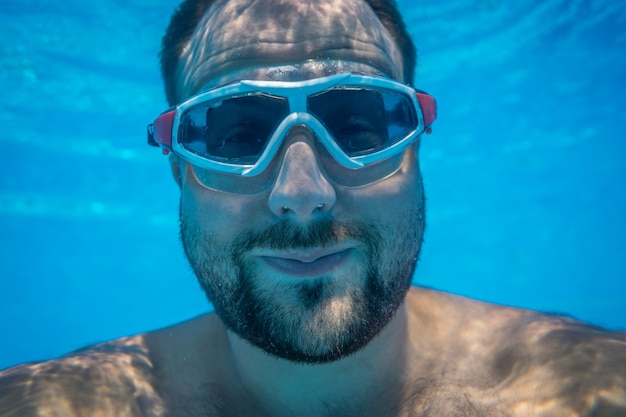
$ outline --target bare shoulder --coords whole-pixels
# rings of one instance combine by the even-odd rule
[[[154,368],[143,336],[135,336],[114,341],[84,349],[54,360],[20,365],[0,372],[0,417],[15,416],[74,416],[95,415],[99,412],[105,415],[129,416],[150,415],[149,411],[159,409],[159,398],[154,388],[152,373]]]
[[[192,353],[207,347],[194,345],[198,333],[205,335],[207,330],[189,335],[193,330],[204,326],[206,319],[202,317],[168,328],[149,333],[123,338],[83,349],[53,360],[19,365],[0,372],[0,417],[76,417],[81,416],[149,417],[166,415],[167,404],[164,380],[168,378],[168,369],[175,368],[179,363],[186,363],[187,356],[192,361]],[[185,373],[194,367],[179,369],[180,378],[185,380]]]
[[[526,368],[521,368],[510,385],[520,392],[530,392],[531,389],[536,390],[534,409],[538,407],[545,410],[544,415],[558,415],[547,410],[564,410],[572,415],[609,416],[626,415],[626,333],[607,330],[583,322],[560,316],[538,314],[516,323],[509,332],[503,332],[508,339],[509,352],[517,351],[525,360],[527,364]]]
[[[447,364],[448,379],[440,381],[439,387],[445,392],[446,398],[453,397],[463,404],[460,408],[477,411],[466,415],[539,416],[626,416],[626,333],[607,330],[570,318],[492,304],[429,290],[419,290],[412,296],[414,303],[424,302],[433,313],[432,319],[444,324],[442,345],[455,347],[448,349]]]

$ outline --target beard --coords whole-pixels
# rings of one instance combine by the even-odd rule
[[[187,224],[181,215],[181,238],[186,255],[199,282],[226,328],[271,355],[298,363],[326,363],[340,359],[361,349],[377,336],[392,318],[403,301],[410,286],[421,246],[424,227],[423,205],[405,216],[391,228],[371,222],[339,222],[331,218],[324,218],[304,227],[282,220],[262,230],[249,230],[242,233],[229,243],[224,243],[195,225]],[[255,248],[279,250],[293,248],[317,248],[337,244],[345,240],[358,241],[363,247],[353,253],[357,263],[325,276],[309,279],[277,280],[267,273],[259,272],[256,261],[245,255]]]

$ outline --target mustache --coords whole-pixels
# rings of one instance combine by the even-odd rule
[[[253,230],[245,232],[235,239],[233,246],[236,252],[242,253],[257,248],[280,250],[294,248],[309,248],[325,246],[352,239],[366,243],[370,245],[374,242],[378,242],[379,234],[375,225],[365,221],[359,222],[339,222],[331,218],[323,218],[305,226],[299,226],[289,220],[284,219],[262,230]]]

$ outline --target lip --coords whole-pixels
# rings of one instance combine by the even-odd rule
[[[260,253],[256,255],[273,269],[282,274],[290,277],[301,278],[310,278],[322,276],[331,272],[340,267],[350,256],[353,248],[349,247],[347,248],[331,248],[308,251],[282,251],[266,253]]]

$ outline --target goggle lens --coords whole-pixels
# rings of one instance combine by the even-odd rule
[[[385,149],[404,138],[417,128],[417,119],[411,101],[404,95],[386,90],[370,90],[354,88],[334,88],[311,96],[308,100],[308,109],[310,113],[317,117],[332,135],[342,151],[351,157],[366,155]]]
[[[257,162],[274,130],[289,112],[289,104],[285,98],[271,96],[266,94],[256,94],[237,97],[233,97],[223,100],[214,100],[196,105],[183,114],[178,127],[179,143],[186,149],[200,156],[220,162],[232,164],[253,164]]]
[[[253,164],[258,161],[274,131],[290,112],[288,101],[284,98],[261,93],[205,102],[188,109],[181,117],[178,127],[178,140],[181,146],[199,156],[230,164]],[[342,151],[350,157],[366,155],[385,149],[401,140],[417,127],[417,119],[411,101],[404,95],[389,91],[368,90],[355,88],[334,88],[310,96],[307,101],[308,111],[317,118],[331,134]]]

